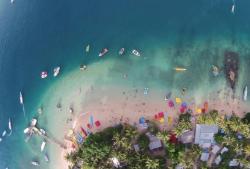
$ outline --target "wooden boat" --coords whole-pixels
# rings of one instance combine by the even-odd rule
[[[125,51],[125,48],[121,48],[119,51],[119,55],[123,55]]]
[[[88,53],[90,49],[90,45],[87,45],[85,49],[86,53]]]
[[[133,49],[132,52],[133,55],[137,56],[141,56],[141,54],[137,51],[139,50]]]
[[[173,69],[176,71],[183,72],[181,71],[186,71],[187,69],[186,68],[176,67]]]
[[[224,71],[226,78],[226,79],[228,82],[230,86],[234,91],[235,87],[238,77],[239,57],[238,53],[230,51],[226,51],[224,54]]]
[[[101,57],[105,55],[108,51],[108,50],[109,49],[106,48],[102,49],[103,50],[99,53],[99,57]]]

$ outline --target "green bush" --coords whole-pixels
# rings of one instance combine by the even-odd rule
[[[250,124],[250,112],[248,112],[248,114],[247,112],[242,120],[244,123],[249,124]]]
[[[147,150],[150,142],[149,138],[144,134],[142,134],[138,137],[138,141],[137,139],[140,148],[143,150]]]

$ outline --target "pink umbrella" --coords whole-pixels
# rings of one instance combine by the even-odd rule
[[[170,99],[168,103],[169,107],[174,107],[174,102],[171,100]]]

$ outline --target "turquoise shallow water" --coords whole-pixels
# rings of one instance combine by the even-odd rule
[[[241,64],[241,75],[237,90],[240,94],[243,85],[250,83],[250,78],[247,74],[250,70],[250,50],[248,46],[250,39],[249,29],[250,25],[249,11],[250,2],[246,0],[236,2],[236,11],[234,16],[230,11],[233,2],[226,0],[195,0],[191,2],[160,0],[156,2],[150,1],[137,1],[129,0],[120,2],[115,0],[105,1],[77,0],[73,2],[64,0],[57,2],[45,0],[29,1],[17,0],[12,6],[8,0],[0,2],[0,104],[0,133],[7,128],[7,123],[9,116],[13,122],[13,134],[9,137],[5,137],[0,144],[0,169],[7,167],[25,169],[32,168],[28,162],[37,156],[36,148],[37,142],[35,138],[28,144],[24,142],[23,130],[32,116],[36,113],[37,104],[48,87],[58,79],[50,78],[42,82],[39,76],[41,70],[51,71],[54,66],[61,65],[65,74],[81,63],[98,62],[97,54],[102,47],[110,47],[110,57],[117,57],[117,51],[121,46],[127,49],[138,48],[148,60],[138,63],[138,69],[146,74],[135,73],[134,78],[139,79],[143,85],[157,85],[170,88],[179,88],[184,86],[192,90],[203,85],[205,90],[215,80],[208,73],[211,64],[217,64],[221,66],[223,51],[227,49],[239,52]],[[187,67],[190,71],[184,75],[174,75],[168,70],[177,65]],[[18,92],[23,90],[27,115],[24,119],[19,103]],[[91,51],[89,55],[83,54],[83,47],[87,44],[91,44]],[[121,69],[122,65],[113,66],[114,71]],[[124,64],[131,63],[124,59]],[[152,59],[157,64],[151,64]],[[153,65],[150,69],[146,65]],[[158,84],[159,78],[162,83]],[[41,166],[42,169],[48,166]],[[220,79],[225,78],[221,75]]]

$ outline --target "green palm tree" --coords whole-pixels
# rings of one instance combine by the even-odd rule
[[[184,131],[192,129],[192,125],[191,122],[182,120],[180,121],[179,121],[177,125],[173,130],[177,137],[183,134],[183,132],[186,132]]]
[[[161,131],[163,132],[159,132],[158,131],[157,136],[161,141],[162,139],[163,144],[166,145],[168,144],[169,139],[169,135],[167,131]]]
[[[159,161],[160,160],[155,159],[155,160],[148,158],[147,157],[146,164],[147,165],[145,165],[147,169],[159,169],[160,166]]]
[[[243,148],[243,152],[244,152],[246,158],[250,156],[250,145],[249,144],[247,145]]]

